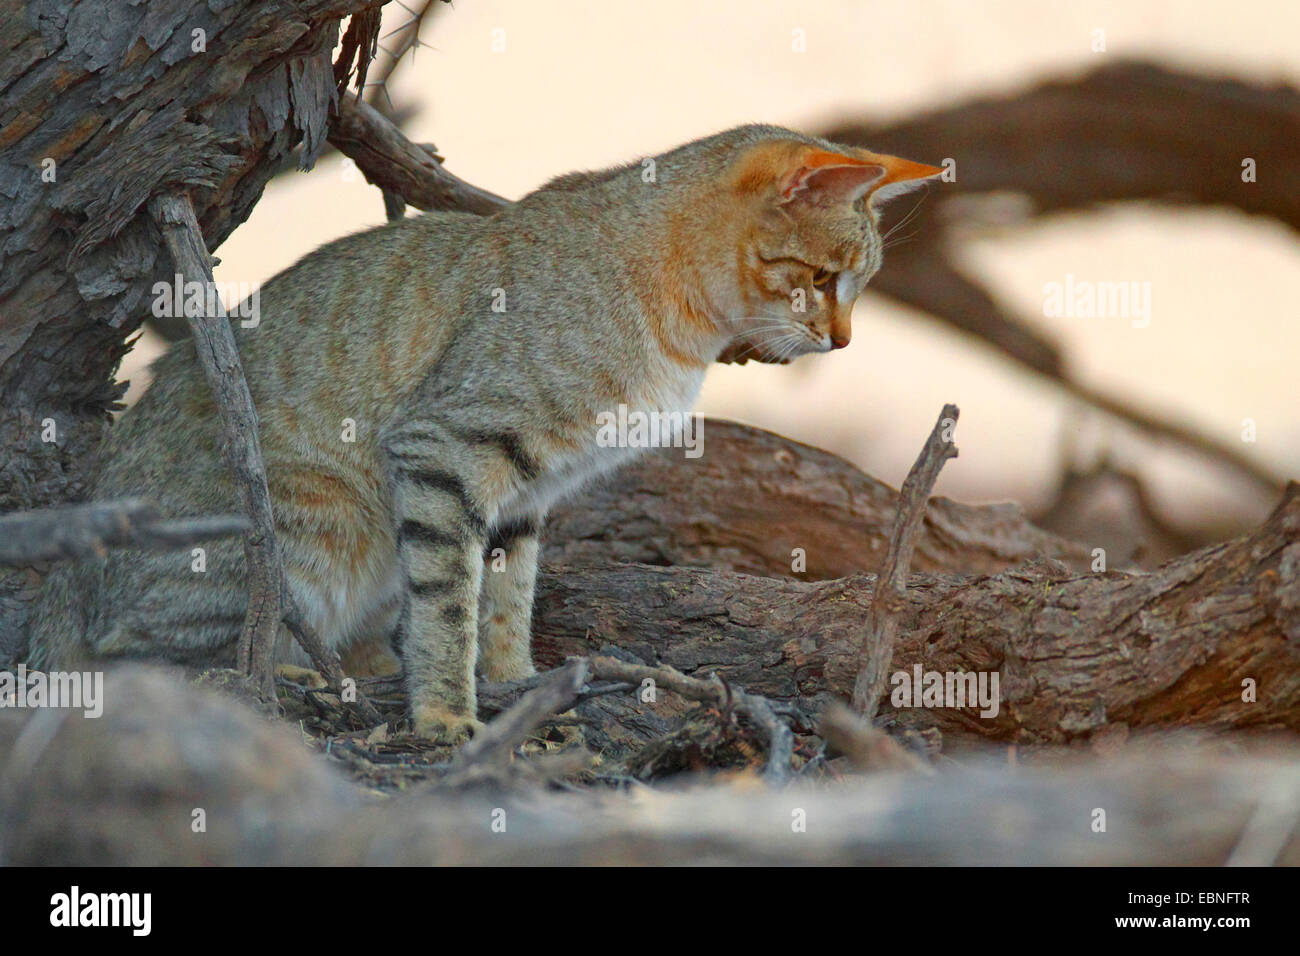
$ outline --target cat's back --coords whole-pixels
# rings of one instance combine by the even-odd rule
[[[273,436],[278,426],[302,427],[315,415],[333,431],[341,415],[355,420],[380,418],[396,398],[410,390],[456,334],[467,272],[459,266],[462,258],[481,261],[482,218],[466,214],[429,213],[340,238],[313,251],[257,289],[230,317],[246,379],[266,435]],[[142,446],[194,441],[209,444],[216,410],[192,339],[175,344],[151,366],[151,385],[113,430],[107,462],[138,457]]]

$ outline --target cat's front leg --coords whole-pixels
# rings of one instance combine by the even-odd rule
[[[496,682],[519,680],[535,673],[530,654],[531,616],[538,559],[540,518],[520,518],[503,523],[492,530],[484,556],[484,570],[480,603],[479,636],[480,670],[484,680]]]
[[[397,450],[391,452],[400,557],[407,576],[407,604],[398,629],[398,644],[409,692],[413,730],[418,735],[449,744],[460,744],[482,725],[476,719],[475,667],[478,635],[478,601],[483,569],[482,556],[487,539],[487,526],[469,491],[470,483],[445,462],[454,461],[454,455],[438,454],[436,449],[423,449],[416,455],[405,442],[397,442]]]

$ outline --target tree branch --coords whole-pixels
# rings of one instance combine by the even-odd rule
[[[447,778],[439,782],[445,785],[469,779],[476,770],[504,764],[513,750],[524,742],[528,736],[548,718],[569,709],[577,700],[588,674],[588,662],[582,659],[575,659],[544,676],[537,686],[529,690],[478,733],[460,750],[454,759]]]
[[[331,114],[328,139],[342,152],[354,160],[369,182],[422,210],[448,210],[490,215],[511,205],[510,201],[466,182],[448,172],[430,151],[412,142],[392,123],[373,107],[350,96],[343,96],[338,103],[337,114]]]
[[[763,697],[726,684],[714,675],[705,680],[689,676],[667,666],[649,666],[624,662],[611,657],[598,655],[590,659],[592,675],[606,680],[629,683],[638,686],[649,679],[658,686],[691,700],[708,704],[725,712],[732,710],[745,714],[769,736],[769,754],[764,777],[770,784],[782,784],[788,780],[793,752],[793,736],[788,726],[777,717],[770,703]]]
[[[239,644],[238,667],[251,676],[263,697],[274,699],[273,651],[282,616],[282,562],[275,534],[271,503],[258,432],[258,420],[228,319],[222,315],[187,316],[201,365],[217,407],[222,426],[224,456],[253,527],[245,537],[245,555],[249,578],[249,603]],[[207,290],[215,287],[209,256],[188,195],[176,194],[153,197],[148,207],[162,234],[180,280],[201,283]]]
[[[860,655],[862,664],[854,685],[852,702],[854,710],[870,721],[876,714],[879,700],[887,684],[898,624],[896,615],[904,604],[907,577],[929,498],[944,463],[958,454],[952,435],[959,413],[956,405],[946,404],[924,447],[908,474],[901,489],[898,515],[891,533],[884,566],[876,581],[876,591],[869,615]]]
[[[338,654],[327,647],[302,613],[286,584],[282,582],[283,622],[312,661],[315,667],[332,688],[337,689],[342,706],[352,706],[367,726],[373,727],[383,722],[383,718],[368,699],[359,686],[356,690],[356,700],[354,705],[344,699],[344,687],[345,675]]]
[[[104,555],[109,548],[137,548],[166,549],[179,547],[196,542],[246,533],[251,527],[249,519],[238,516],[217,516],[164,521],[153,503],[137,499],[124,499],[23,512],[0,517],[0,566],[25,566],[36,562],[69,559],[79,560]]]

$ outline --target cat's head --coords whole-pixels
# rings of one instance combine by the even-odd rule
[[[881,203],[919,187],[944,171],[940,168],[860,149],[786,139],[768,139],[740,148],[730,163],[723,185],[722,212],[714,237],[719,260],[709,272],[709,298],[723,314],[730,341],[720,360],[784,362],[804,354],[846,347],[850,339],[850,319],[854,301],[881,266],[883,241],[878,225]]]

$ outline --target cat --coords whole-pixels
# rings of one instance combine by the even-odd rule
[[[853,301],[882,264],[878,203],[934,179],[943,170],[765,125],[736,128],[620,168],[562,176],[492,217],[440,212],[407,218],[329,243],[270,280],[260,292],[260,320],[254,329],[232,322],[258,414],[273,508],[291,593],[325,643],[335,648],[391,636],[403,663],[414,733],[450,744],[476,729],[475,674],[499,682],[531,675],[530,624],[540,529],[551,504],[636,452],[595,442],[597,415],[622,405],[644,413],[689,411],[709,365],[723,355],[778,362],[848,346]],[[54,569],[37,600],[30,635],[31,664],[59,669],[97,658],[144,657],[208,666],[231,663],[247,602],[241,544],[231,540],[208,545],[204,554],[123,552]],[[192,344],[183,342],[155,363],[153,384],[111,430],[93,497],[149,496],[171,517],[235,512],[238,502],[220,451],[220,426]]]

